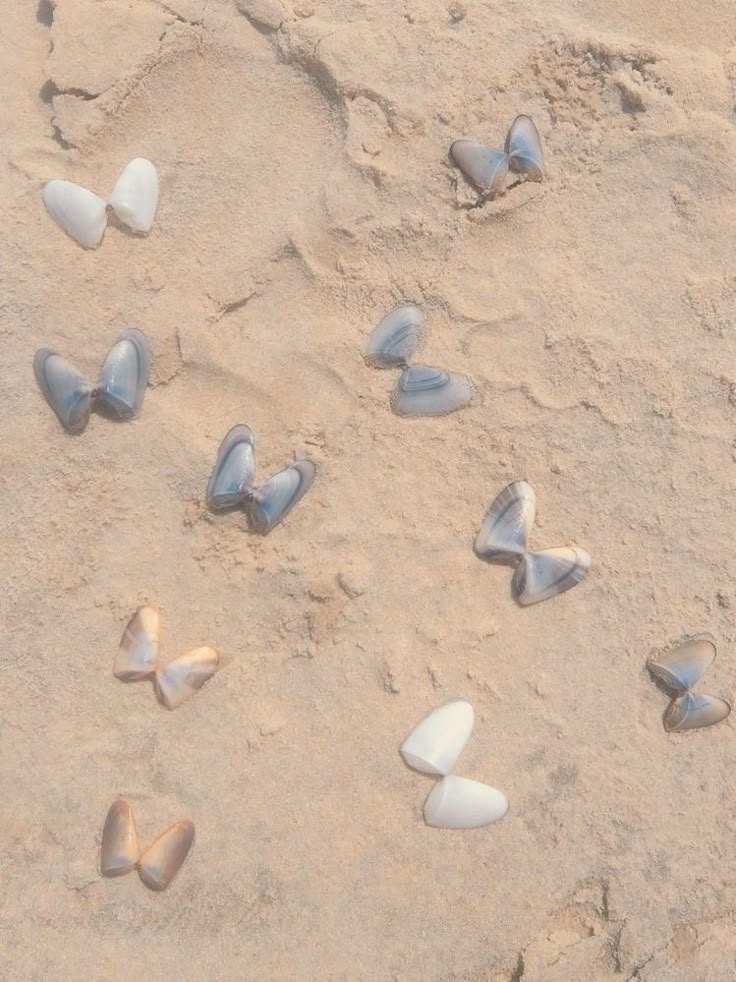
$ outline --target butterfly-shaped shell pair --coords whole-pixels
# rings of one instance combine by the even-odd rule
[[[466,177],[482,191],[492,195],[502,192],[505,187],[507,175],[510,170],[525,179],[540,182],[544,177],[544,164],[540,137],[535,125],[528,115],[519,115],[514,120],[507,135],[503,152],[486,145],[465,139],[456,140],[450,147],[450,156]]]
[[[108,353],[103,363],[97,385],[93,387],[78,371],[57,352],[48,348],[39,349],[34,356],[33,368],[37,382],[47,401],[56,414],[64,429],[73,434],[80,433],[86,428],[92,407],[98,406],[122,419],[130,419],[138,415],[144,398],[150,367],[150,357],[146,338],[140,330],[132,328],[122,332]]]
[[[158,665],[160,641],[160,614],[156,607],[145,605],[136,612],[126,627],[114,662],[113,673],[120,680],[129,682],[153,679],[157,697],[170,711],[178,707],[206,683],[217,672],[219,665],[219,655],[214,647],[207,645],[198,647],[183,654],[162,667]]]
[[[152,227],[158,203],[159,187],[157,171],[152,162],[144,158],[135,158],[128,163],[120,174],[108,202],[96,194],[81,186],[69,181],[55,179],[46,184],[43,191],[44,202],[49,212],[60,227],[70,236],[86,248],[93,249],[99,245],[106,228],[108,207],[114,211],[119,220],[135,232],[148,233]]]
[[[701,728],[713,725],[723,720],[730,714],[731,705],[723,699],[706,694],[694,693],[690,691],[710,667],[716,656],[716,647],[710,640],[697,639],[680,645],[670,650],[651,657],[648,662],[649,670],[674,696],[663,717],[664,728],[669,732]]]
[[[267,533],[285,518],[312,485],[316,471],[314,463],[307,459],[298,460],[277,473],[264,484],[258,487],[254,486],[255,468],[255,438],[249,427],[239,423],[227,433],[219,447],[215,464],[208,483],[206,496],[208,506],[214,510],[223,510],[241,506],[245,511],[252,529],[261,534]]]
[[[122,876],[137,868],[142,882],[152,890],[161,891],[167,888],[183,864],[194,840],[195,827],[190,820],[179,820],[163,833],[141,854],[139,847],[137,830],[133,813],[129,804],[121,798],[111,804],[102,833],[100,868],[102,875],[108,877]]]
[[[473,729],[474,713],[472,706],[465,700],[457,699],[438,707],[420,723],[403,743],[400,751],[407,764],[416,770],[441,778],[429,794],[424,807],[425,821],[430,827],[460,829],[466,829],[482,827],[503,818],[508,810],[508,801],[503,793],[486,784],[450,774]]]
[[[512,593],[517,602],[525,606],[543,601],[566,591],[584,580],[591,565],[590,555],[580,548],[566,547],[529,551],[528,544],[536,513],[536,493],[526,481],[517,481],[507,486],[495,499],[486,514],[475,542],[474,549],[477,555],[484,560],[515,565],[512,581]]]
[[[423,365],[410,365],[409,361],[418,346],[424,323],[424,316],[420,309],[413,305],[402,305],[393,310],[383,318],[370,337],[365,356],[366,362],[374,368],[401,368],[401,374],[390,399],[391,408],[397,415],[410,416],[435,416],[450,413],[468,404],[473,396],[473,388],[468,378],[460,374],[446,372],[439,368]]]

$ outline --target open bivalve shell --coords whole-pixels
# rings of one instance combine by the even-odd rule
[[[194,824],[189,820],[180,820],[170,827],[141,855],[139,863],[139,875],[144,884],[154,891],[164,891],[172,881],[185,861],[194,839],[195,829]]]
[[[528,541],[534,523],[536,512],[536,497],[533,489],[525,480],[512,483],[502,490],[490,506],[476,538],[474,549],[477,555],[486,560],[501,560],[506,561],[525,554],[528,548]]]
[[[113,674],[124,682],[137,681],[152,677],[155,672],[159,655],[160,627],[160,614],[156,607],[144,604],[132,617],[125,629],[114,661]]]
[[[688,692],[681,697],[673,700],[665,713],[663,721],[665,729],[669,732],[681,731],[711,726],[724,720],[731,712],[731,705],[724,700],[711,695]]]
[[[585,579],[591,566],[591,559],[587,552],[579,548],[566,547],[526,553],[522,558],[512,578],[512,592],[519,605],[528,606],[552,598],[574,587]]]
[[[438,782],[430,793],[425,803],[424,810],[425,821],[431,827],[451,829],[472,829],[482,827],[502,819],[506,815],[509,805],[504,794],[491,786],[466,778],[450,775]]]
[[[63,427],[70,434],[79,434],[87,427],[92,405],[92,387],[82,375],[57,352],[47,348],[42,348],[35,353],[33,365],[35,378],[48,404],[52,408]]]
[[[394,309],[382,319],[370,337],[365,358],[368,364],[379,368],[406,367],[418,344],[424,323],[424,316],[421,310],[413,305],[403,305]]]
[[[272,477],[263,485],[253,490],[246,501],[245,507],[252,529],[261,534],[266,534],[282,521],[311,487],[316,473],[316,466],[310,461],[305,459],[296,461]]]
[[[450,147],[451,158],[467,178],[482,191],[494,194],[504,189],[509,163],[508,155],[489,146],[466,139],[458,139]]]
[[[178,707],[206,683],[217,671],[219,664],[218,652],[214,647],[207,645],[190,650],[156,672],[155,687],[158,698],[168,709],[172,710]]]
[[[150,160],[143,158],[134,158],[125,167],[117,179],[108,203],[120,220],[135,232],[148,233],[153,225],[159,199],[159,183],[156,168]]]
[[[223,439],[218,449],[216,461],[208,485],[206,495],[208,506],[216,510],[229,508],[243,503],[248,493],[252,490],[255,473],[255,438],[249,427],[242,423],[232,427]]]
[[[474,723],[474,712],[471,704],[464,700],[456,699],[443,705],[434,710],[418,725],[401,746],[400,751],[407,764],[416,770],[435,775],[447,775],[456,762],[472,731]]]
[[[521,174],[529,180],[541,182],[544,178],[544,163],[540,136],[534,123],[528,115],[519,115],[513,121],[506,138],[505,149],[508,156],[509,166],[512,171]]]
[[[705,639],[698,639],[680,645],[670,650],[651,657],[648,662],[649,671],[675,693],[684,694],[698,682],[714,662],[716,655],[716,645]]]
[[[107,223],[106,202],[96,194],[81,186],[68,181],[55,179],[47,183],[43,190],[43,200],[51,216],[64,231],[87,249],[93,249],[98,246],[103,236]]]
[[[131,807],[125,800],[117,799],[111,806],[107,815],[102,835],[100,868],[103,876],[110,877],[125,875],[135,867],[139,860],[139,849],[137,831]]]
[[[407,416],[433,416],[444,415],[464,407],[471,401],[473,394],[473,387],[469,379],[463,375],[447,372],[435,367],[419,365],[405,368],[400,376],[390,401],[392,410],[398,415]]]

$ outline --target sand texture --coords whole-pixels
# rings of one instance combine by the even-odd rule
[[[644,670],[651,652],[706,631],[720,648],[702,688],[731,700],[736,694],[736,6],[732,0],[323,0],[27,0],[1,0],[0,239],[2,634],[0,669],[0,976],[8,982],[236,982],[307,979],[488,982],[732,982],[736,974],[736,747],[733,720],[694,734],[666,735],[661,720],[667,701]],[[482,831],[444,832],[424,826],[421,808],[433,782],[404,766],[397,748],[427,711],[455,696],[472,701],[477,723],[457,771],[503,789],[512,807],[504,820]],[[120,424],[95,414],[81,437],[67,436],[35,387],[31,365],[37,347],[54,346],[92,377],[123,326],[141,326],[153,349],[152,379],[139,420]],[[510,598],[510,570],[478,561],[471,546],[488,503],[508,481],[525,478],[538,492],[535,546],[581,545],[595,561],[587,582],[555,600],[522,610]],[[393,416],[387,399],[396,374],[369,369],[361,357],[372,326],[400,300],[422,304],[428,320],[420,356],[475,380],[473,404],[447,418],[412,420]],[[264,539],[246,531],[243,517],[208,513],[204,491],[220,439],[238,421],[254,429],[259,480],[301,455],[318,464],[316,484],[281,526]],[[155,227],[144,239],[111,222],[98,250],[84,251],[52,222],[40,198],[45,181],[64,177],[107,196],[126,160],[148,156],[158,166],[162,190]],[[165,657],[210,642],[228,663],[202,691],[173,713],[158,705],[148,684],[122,685],[110,669],[125,622],[143,602],[161,607]],[[98,875],[104,814],[119,794],[133,805],[144,845],[181,817],[196,823],[193,851],[167,893],[150,893],[135,874],[109,881]],[[499,145],[516,113],[531,114],[543,137],[549,178],[482,205],[447,159],[450,142],[464,136]]]

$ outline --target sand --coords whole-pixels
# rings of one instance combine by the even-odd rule
[[[0,423],[3,565],[0,743],[0,973],[5,980],[489,980],[493,982],[719,982],[733,979],[736,953],[734,722],[689,735],[666,735],[660,721],[667,701],[644,670],[650,652],[706,631],[720,648],[702,689],[732,699],[736,658],[735,448],[736,6],[729,0],[524,0],[401,1],[154,0],[2,0],[0,324],[4,409]],[[403,766],[397,747],[427,711],[454,696],[472,701],[477,724],[458,769],[505,791],[512,805],[505,820],[480,832],[443,832],[424,826],[421,807],[433,783]],[[55,346],[92,377],[122,326],[142,326],[153,347],[153,374],[140,419],[120,425],[95,415],[82,437],[67,437],[37,391],[30,366],[37,346]],[[511,600],[509,571],[476,560],[471,546],[488,502],[507,482],[525,477],[538,491],[535,545],[580,544],[595,560],[587,583],[552,601],[522,610]],[[475,379],[473,405],[444,419],[400,420],[387,406],[394,374],[367,369],[361,355],[372,326],[400,299],[421,303],[429,320],[422,356]],[[264,539],[248,533],[238,515],[212,516],[203,495],[220,438],[237,421],[255,430],[259,479],[300,455],[317,461],[317,482],[283,525]],[[41,203],[43,182],[60,176],[107,195],[125,161],[138,154],[155,160],[161,179],[160,209],[151,235],[140,239],[111,224],[99,249],[87,253],[55,227]],[[208,686],[174,713],[157,706],[149,685],[123,685],[112,677],[112,659],[126,620],[145,601],[162,608],[164,656],[212,642],[229,662]],[[103,881],[97,867],[106,808],[118,794],[132,802],[145,843],[179,817],[196,822],[196,844],[166,893],[150,893],[135,876]],[[481,206],[446,158],[450,141],[463,135],[499,145],[515,113],[531,113],[544,139],[549,179]]]

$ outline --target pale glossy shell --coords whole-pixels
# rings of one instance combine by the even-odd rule
[[[139,413],[147,386],[150,367],[150,356],[147,342],[143,333],[139,329],[131,328],[122,332],[108,353],[104,361],[95,394],[108,408],[121,418],[128,419],[135,417]]]
[[[421,310],[413,305],[403,305],[393,310],[384,317],[373,332],[369,340],[365,359],[371,366],[384,368],[405,367],[416,350],[424,323],[424,316]]]
[[[43,348],[35,353],[33,365],[35,377],[48,403],[56,414],[63,427],[70,433],[78,433],[84,430],[88,422],[92,403],[92,388],[85,378],[58,353],[48,348]]]
[[[107,815],[102,835],[100,868],[103,876],[114,877],[126,874],[134,868],[139,859],[139,847],[135,821],[129,803],[119,798],[111,806]]]
[[[145,233],[149,232],[153,224],[159,199],[159,183],[156,169],[152,162],[144,158],[135,158],[128,163],[118,177],[108,203],[122,222],[136,232]]]
[[[503,190],[508,169],[508,157],[506,153],[496,150],[489,146],[465,139],[455,140],[450,149],[450,155],[453,160],[467,178],[480,189],[486,192],[497,193]]]
[[[474,721],[474,712],[470,702],[459,699],[447,703],[434,710],[418,725],[401,746],[400,752],[409,766],[426,773],[437,775],[446,775],[453,767],[472,732]]]
[[[185,860],[193,842],[195,830],[193,823],[188,820],[180,820],[170,827],[140,856],[139,869],[140,879],[150,888],[157,891],[166,889],[178,872]]]
[[[206,683],[217,671],[219,660],[218,652],[213,646],[205,645],[185,653],[157,671],[155,685],[158,698],[168,709],[172,710],[178,707]]]
[[[263,485],[254,491],[246,504],[246,508],[251,526],[258,533],[265,534],[283,519],[304,495],[312,484],[316,473],[315,465],[310,460],[298,460],[275,475]]]
[[[535,181],[542,181],[544,177],[544,162],[540,138],[536,126],[528,115],[519,115],[514,120],[507,135],[505,148],[509,158],[509,168],[515,172],[523,174],[527,179]]]
[[[711,666],[716,656],[716,647],[711,641],[700,639],[683,644],[650,658],[648,664],[649,670],[669,688],[673,691],[682,694],[692,688]]]
[[[664,716],[664,726],[667,731],[681,731],[711,726],[723,720],[730,714],[731,708],[730,704],[724,700],[710,695],[688,692],[683,696],[672,701]]]
[[[521,556],[527,551],[529,536],[535,520],[536,508],[535,491],[526,481],[518,481],[510,484],[502,490],[489,507],[477,536],[474,547],[476,553],[482,558],[492,560],[501,560]]]
[[[106,202],[97,195],[81,186],[65,180],[53,180],[45,185],[43,192],[43,200],[49,212],[60,227],[69,235],[86,248],[93,249],[99,245],[107,225]]]
[[[127,682],[142,680],[151,677],[155,671],[159,655],[160,623],[159,611],[154,606],[144,605],[134,614],[125,629],[114,661],[113,674],[118,678]]]
[[[508,801],[503,793],[493,787],[470,779],[449,775],[437,783],[427,798],[424,808],[425,822],[432,827],[452,829],[469,829],[478,828],[500,820],[506,815],[509,806]]]
[[[519,603],[526,606],[543,601],[569,590],[584,580],[591,565],[591,558],[583,549],[566,547],[526,553],[522,558],[514,573],[512,581],[512,593]]]
[[[468,378],[460,374],[448,373],[434,367],[420,365],[408,367],[402,372],[391,398],[391,407],[396,414],[408,416],[429,416],[444,415],[464,407],[470,402],[473,394],[473,388]]]
[[[243,502],[247,493],[252,489],[255,471],[255,459],[254,436],[249,427],[243,424],[238,424],[230,429],[222,441],[218,450],[215,464],[209,480],[206,495],[208,505],[214,509],[228,508]]]

